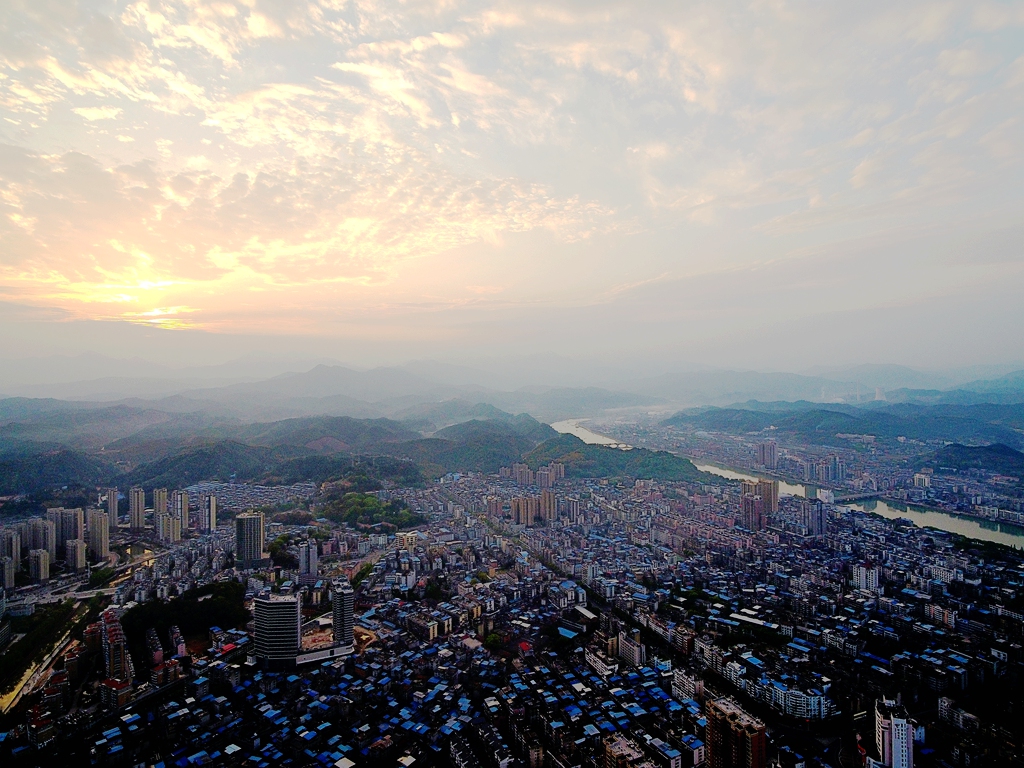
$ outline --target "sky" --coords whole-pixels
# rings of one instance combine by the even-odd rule
[[[0,353],[14,357],[83,351],[213,361],[233,353],[327,355],[356,362],[482,355],[569,354],[641,364],[656,358],[765,370],[872,361],[934,367],[1024,361],[1024,168],[1024,4],[1017,2],[554,2],[131,1],[5,0],[0,10]]]

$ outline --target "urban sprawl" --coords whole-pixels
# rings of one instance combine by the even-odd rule
[[[0,648],[11,649],[55,615],[60,618],[2,702],[8,722],[0,737],[2,764],[129,765],[361,766],[759,768],[766,766],[958,766],[1019,764],[1021,716],[1001,693],[1019,686],[1024,624],[1024,570],[1015,553],[845,507],[842,498],[868,494],[954,505],[972,496],[971,514],[994,516],[1015,511],[983,498],[999,480],[948,481],[931,473],[889,474],[831,453],[799,462],[774,444],[699,438],[684,446],[693,455],[767,473],[744,481],[660,482],[642,478],[607,480],[567,477],[564,464],[508,466],[495,474],[451,474],[421,488],[390,487],[367,494],[379,507],[411,512],[413,524],[396,526],[385,518],[343,523],[319,516],[322,489],[311,483],[277,488],[211,482],[180,489],[99,489],[94,509],[57,509],[0,529]],[[816,482],[824,491],[813,499],[781,493],[776,473]],[[243,610],[202,630],[187,623],[221,604]],[[619,437],[639,446],[652,438],[634,431]]]

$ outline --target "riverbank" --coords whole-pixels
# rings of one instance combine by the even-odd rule
[[[1017,549],[1024,548],[1024,528],[1007,523],[956,513],[912,503],[906,503],[892,499],[879,498],[837,505],[850,509],[883,517],[890,520],[907,519],[919,527],[936,529],[974,540],[999,544]],[[760,476],[706,462],[695,465],[699,470],[734,480],[779,479],[771,476]],[[807,491],[815,486],[795,485],[779,480],[779,493],[814,498]]]

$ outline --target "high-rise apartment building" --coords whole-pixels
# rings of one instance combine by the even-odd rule
[[[284,595],[265,593],[256,597],[253,602],[255,656],[268,666],[274,666],[293,663],[300,649],[301,635],[301,602],[298,595]]]
[[[822,536],[827,534],[827,516],[824,505],[821,500],[804,500],[800,502],[800,523],[808,535],[813,536]]]
[[[884,699],[876,700],[875,711],[875,726],[876,746],[882,763],[891,768],[913,768],[914,758],[913,748],[915,724],[908,716],[906,709],[895,701]]]
[[[757,463],[766,469],[774,471],[777,467],[777,445],[774,440],[768,440],[757,445]]]
[[[158,488],[153,490],[153,506],[154,516],[167,514],[168,510],[168,492],[166,488]]]
[[[741,499],[741,524],[746,528],[752,531],[759,531],[765,529],[765,516],[764,501],[761,496],[747,493],[743,495]]]
[[[760,479],[756,480],[741,480],[741,496],[757,496],[762,500],[763,512],[765,516],[778,513],[779,486],[778,481],[767,479]]]
[[[511,509],[514,524],[521,525],[529,527],[534,525],[539,509],[539,498],[530,496],[532,497],[516,497],[511,500]]]
[[[102,645],[106,674],[107,678],[119,681],[131,681],[134,676],[134,669],[131,657],[128,651],[126,639],[117,613],[112,609],[107,609],[102,615],[101,619]]]
[[[69,572],[77,572],[85,570],[87,566],[87,549],[85,541],[81,539],[73,539],[65,542],[65,559],[66,567]]]
[[[48,580],[51,560],[47,549],[33,549],[29,551],[29,575],[33,580],[43,582]]]
[[[300,575],[316,576],[318,573],[318,554],[317,543],[315,539],[308,539],[300,542],[298,549],[299,558],[299,571]]]
[[[70,540],[84,539],[84,514],[81,508],[68,509],[61,507],[47,509],[46,520],[53,524],[55,537],[54,542],[56,554],[63,559],[65,543]]]
[[[84,510],[80,508],[64,509],[62,515],[62,535],[65,540],[85,539],[85,523]]]
[[[109,555],[109,515],[101,510],[89,510],[87,518],[89,555],[93,562],[100,562],[107,559]]]
[[[864,564],[858,564],[853,567],[851,582],[853,586],[859,589],[875,593],[879,593],[879,569],[875,566]]]
[[[140,531],[144,529],[145,525],[145,510],[146,510],[144,489],[140,487],[132,487],[129,493],[129,514],[130,526],[133,531]]]
[[[187,492],[183,490],[176,490],[172,493],[170,514],[178,518],[181,524],[181,532],[188,531],[190,522],[189,513],[189,497]]]
[[[62,517],[63,507],[58,508],[47,508],[44,519],[53,525],[54,535],[54,542],[55,552],[51,552],[51,563],[57,559],[53,554],[58,554],[62,559],[64,547],[64,539],[62,539]]]
[[[206,494],[200,497],[200,512],[199,529],[205,531],[215,531],[217,527],[217,497],[213,494]]]
[[[779,508],[779,484],[777,480],[763,479],[759,479],[757,483],[757,488],[756,495],[760,495],[764,503],[764,510],[766,515],[773,515],[778,514]]]
[[[49,562],[53,562],[56,558],[56,529],[52,520],[39,518],[33,518],[29,523],[30,540],[29,549],[43,549],[47,551],[49,555]]]
[[[164,513],[166,514],[156,515],[154,520],[157,538],[162,542],[170,544],[180,541],[181,537],[181,522],[177,517]]]
[[[353,646],[354,642],[353,628],[354,622],[354,591],[347,578],[334,580],[332,587],[333,631],[335,644],[341,646]]]
[[[525,464],[518,463],[513,465],[512,470],[512,476],[517,484],[523,486],[531,486],[535,484],[535,473]]]
[[[0,557],[9,557],[13,562],[16,570],[20,570],[20,565],[22,557],[22,537],[20,531],[14,528],[0,530]]]
[[[265,527],[265,520],[263,512],[249,512],[238,515],[235,520],[236,538],[235,557],[236,567],[243,569],[252,569],[258,567],[264,557]]]
[[[558,511],[557,498],[553,491],[546,489],[541,491],[540,504],[540,516],[546,520],[554,520],[557,516]]]
[[[109,526],[111,532],[116,531],[119,522],[118,513],[118,504],[119,492],[117,488],[108,488],[106,491],[106,505]]]
[[[15,586],[15,582],[16,564],[14,560],[8,556],[0,556],[0,588],[7,590],[13,590]]]
[[[767,764],[767,738],[764,723],[745,712],[733,699],[724,698],[708,701],[706,708],[707,722],[705,733],[707,768],[764,768]]]
[[[646,663],[646,647],[641,640],[639,630],[634,630],[630,632],[620,631],[618,638],[619,657],[632,667],[643,667]]]

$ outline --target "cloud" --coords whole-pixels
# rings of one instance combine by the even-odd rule
[[[123,110],[119,108],[110,106],[104,107],[84,107],[74,108],[72,111],[89,121],[106,120],[113,119],[119,116]]]
[[[272,303],[276,322],[309,330],[331,313],[392,312],[399,306],[575,306],[582,296],[614,296],[630,285],[721,270],[747,281],[751,267],[813,246],[841,248],[853,238],[909,229],[959,222],[968,230],[981,215],[1001,224],[1019,212],[1023,65],[1014,59],[1024,23],[1006,4],[951,2],[858,7],[808,2],[754,3],[513,3],[223,0],[217,3],[135,0],[105,13],[60,0],[0,6],[0,288],[38,307],[60,308],[76,316],[235,329],[266,321]],[[909,258],[891,246],[893,261]]]

